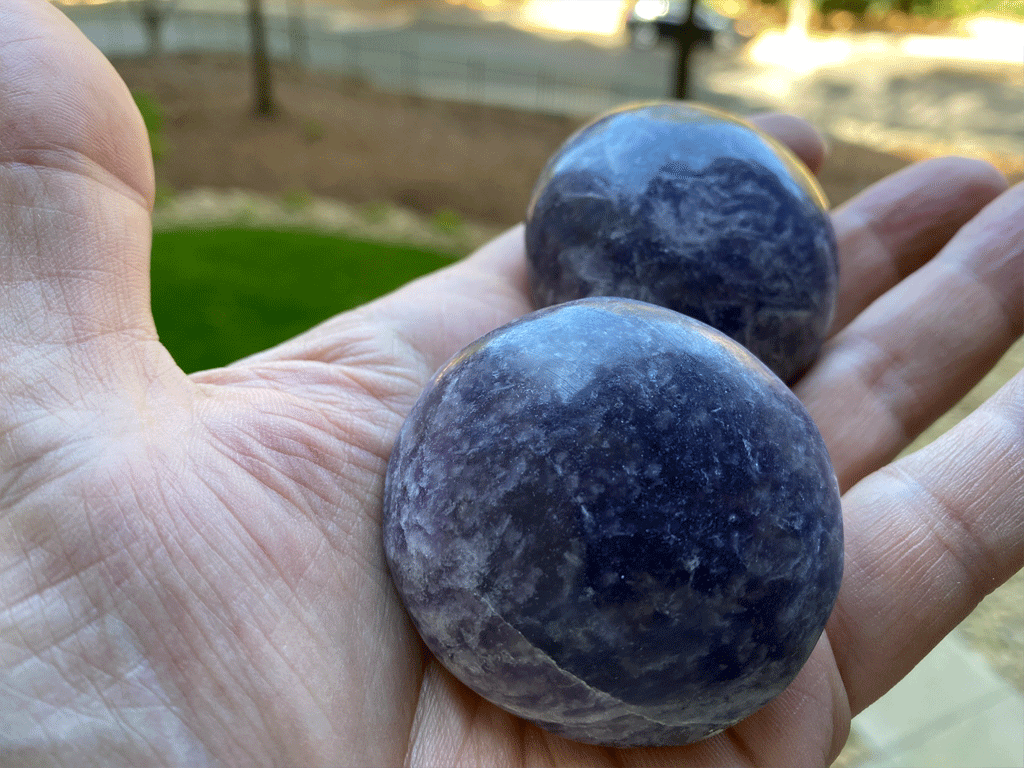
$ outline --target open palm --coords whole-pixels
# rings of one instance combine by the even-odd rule
[[[884,465],[983,374],[1021,332],[1024,195],[983,164],[953,159],[924,163],[879,184],[835,214],[844,277],[835,333],[816,367],[795,387],[826,438],[843,489],[847,534],[847,577],[828,631],[802,673],[780,698],[728,732],[691,747],[616,751],[565,742],[489,705],[452,678],[425,653],[392,588],[380,542],[380,500],[385,463],[399,425],[427,379],[446,358],[474,338],[527,311],[521,229],[514,229],[464,261],[230,367],[186,376],[159,343],[149,307],[148,258],[153,181],[145,132],[127,91],[109,65],[58,12],[40,0],[8,0],[0,11],[0,765],[164,766],[633,765],[823,765],[839,752],[852,716],[894,684],[989,591],[1020,567],[1024,558],[1024,379],[1020,375],[953,433],[897,464]],[[762,123],[816,167],[822,150],[811,129],[794,119],[767,116]]]

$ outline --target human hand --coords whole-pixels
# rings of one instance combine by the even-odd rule
[[[835,214],[843,269],[836,333],[817,364],[795,388],[823,432],[844,491],[847,557],[845,583],[827,632],[800,676],[780,698],[726,733],[689,747],[615,751],[563,741],[491,706],[458,683],[425,652],[393,591],[379,542],[384,465],[401,421],[432,372],[465,343],[528,311],[521,229],[513,229],[469,259],[227,368],[185,376],[158,342],[148,303],[148,256],[153,180],[144,128],[119,77],[58,12],[40,0],[9,0],[0,11],[0,671],[0,765],[134,766],[264,765],[823,765],[840,750],[853,714],[885,692],[987,593],[1024,562],[1024,376],[1019,375],[951,433],[901,462],[886,464],[983,374],[1021,331],[1024,195],[983,164],[952,159],[924,163],[884,181]],[[823,152],[816,136],[798,120],[771,116],[760,123],[816,167]]]

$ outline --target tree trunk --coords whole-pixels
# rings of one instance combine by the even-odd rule
[[[691,55],[699,35],[699,31],[695,23],[694,10],[698,0],[691,0],[684,22],[677,28],[675,37],[676,51],[674,85],[673,97],[677,99],[687,99],[690,94],[690,65]]]
[[[262,4],[262,0],[249,0],[249,15],[251,38],[252,72],[253,76],[253,103],[254,113],[258,116],[272,116],[275,111],[272,78]]]

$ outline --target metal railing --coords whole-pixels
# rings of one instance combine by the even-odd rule
[[[559,75],[548,66],[481,55],[456,56],[418,49],[409,37],[388,29],[359,29],[331,31],[316,14],[304,19],[300,34],[285,15],[266,15],[268,46],[272,60],[294,63],[313,71],[360,79],[388,91],[481,104],[506,106],[558,114],[591,115],[625,101],[660,97],[667,92],[669,68],[661,56],[639,55],[621,70],[610,67]],[[162,50],[166,53],[249,53],[249,30],[240,3],[233,13],[178,8],[167,14],[162,26]],[[139,1],[92,6],[65,5],[65,12],[104,54],[111,58],[145,56],[151,52]]]

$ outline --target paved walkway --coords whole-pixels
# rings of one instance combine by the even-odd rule
[[[1024,23],[1014,39],[994,34],[991,40],[967,38],[937,38],[868,34],[790,40],[784,33],[770,33],[753,42],[738,60],[703,61],[703,86],[711,97],[733,97],[739,101],[797,113],[841,139],[887,151],[914,146],[932,147],[936,152],[986,154],[1021,158],[1024,147]],[[1020,170],[1024,170],[1024,159],[1019,160]]]
[[[853,722],[850,751],[842,762],[850,768],[1021,768],[1024,764],[1024,700],[1015,688],[993,672],[983,657],[971,649],[955,631],[945,639],[902,681],[885,696],[858,716]]]

